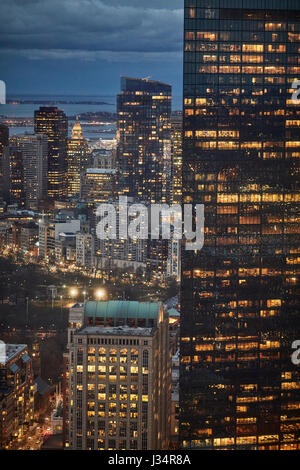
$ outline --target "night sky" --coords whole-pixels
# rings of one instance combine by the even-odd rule
[[[0,34],[0,79],[5,80],[8,94],[78,94],[89,95],[114,94],[119,91],[120,75],[147,77],[167,82],[173,85],[173,95],[181,95],[183,11],[183,0],[0,0],[1,29]]]

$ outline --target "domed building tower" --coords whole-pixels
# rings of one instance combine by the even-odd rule
[[[84,139],[81,125],[77,116],[72,130],[71,137],[68,141],[68,154],[67,191],[67,195],[69,196],[80,195],[80,176],[83,171],[88,167],[90,151],[86,139]]]
[[[75,140],[83,140],[83,134],[81,124],[80,124],[78,116],[76,116],[76,120],[73,127],[72,132],[72,139]]]

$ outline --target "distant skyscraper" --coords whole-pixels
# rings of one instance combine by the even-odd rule
[[[9,141],[9,146],[5,149],[4,166],[4,172],[7,176],[4,185],[6,192],[15,193],[14,199],[22,199],[22,204],[28,209],[38,209],[39,201],[47,198],[47,176],[48,154],[48,140],[47,135],[29,134],[18,136],[12,136]],[[14,190],[12,186],[16,186]],[[20,190],[21,186],[24,189]]]
[[[3,182],[3,199],[9,204],[17,204],[20,208],[25,206],[25,192],[24,169],[23,153],[18,144],[16,145],[12,144],[4,148],[3,156],[2,160]]]
[[[118,127],[117,132],[117,161],[120,173],[120,193],[142,200],[150,202],[162,202],[165,197],[165,175],[164,171],[167,161],[170,157],[170,126],[171,104],[171,86],[163,83],[145,79],[121,77],[121,92],[117,98]]]
[[[67,364],[68,372],[68,417],[65,421],[69,428],[67,445],[70,449],[97,450],[105,449],[114,450],[159,450],[168,448],[170,432],[171,380],[171,359],[169,345],[169,321],[166,311],[161,303],[144,303],[124,301],[103,301],[101,302],[88,302],[80,310],[77,304],[74,309],[70,309]]]
[[[62,197],[66,194],[66,183],[67,161],[67,147],[68,125],[67,117],[64,112],[56,107],[41,107],[35,111],[35,122],[34,124],[35,132],[39,134],[46,134],[48,137],[48,197],[52,199],[58,199]]]
[[[47,199],[48,152],[48,139],[46,135],[30,134],[26,134],[17,139],[19,146],[23,154],[24,176],[25,202],[25,207],[29,209],[38,209],[39,201]]]
[[[182,250],[180,417],[180,440],[183,447],[205,449],[257,449],[292,450],[299,449],[300,425],[300,369],[291,362],[292,342],[300,338],[299,305],[296,290],[299,273],[299,216],[296,209],[299,204],[299,136],[300,120],[299,107],[291,99],[291,85],[295,78],[299,78],[300,19],[299,2],[292,0],[236,1],[228,0],[185,0],[184,105],[183,179],[183,203],[205,204],[205,246],[200,252]]]
[[[0,198],[2,198],[3,192],[3,171],[2,167],[3,163],[2,162],[4,147],[8,146],[9,138],[9,129],[6,125],[2,124],[0,124]]]
[[[40,200],[45,200],[47,196],[48,154],[48,140],[46,135],[25,134],[22,138],[21,142],[21,146],[23,154],[25,189],[25,207],[29,209],[37,209]]]
[[[170,193],[170,202],[173,204],[181,204],[182,200],[182,115],[177,115],[171,117],[171,170]]]
[[[87,141],[83,138],[83,134],[81,126],[77,117],[72,130],[72,134],[70,139],[68,139],[67,160],[67,192],[68,196],[76,195],[80,195],[80,182],[81,174],[88,168],[89,164],[89,149]]]
[[[81,190],[80,194],[82,199],[94,205],[95,209],[100,203],[105,203],[109,199],[114,197],[116,192],[116,169],[89,168],[81,175]]]

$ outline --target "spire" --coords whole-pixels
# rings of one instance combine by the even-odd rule
[[[73,127],[72,132],[72,139],[78,140],[82,140],[83,138],[83,134],[81,126],[79,121],[78,116],[76,116],[76,120]]]

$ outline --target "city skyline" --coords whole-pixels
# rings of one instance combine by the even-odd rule
[[[51,450],[116,451],[109,463],[120,463],[117,452],[142,450],[156,452],[156,456],[142,462],[152,466],[163,464],[184,464],[194,450],[300,451],[300,333],[299,310],[300,221],[299,214],[300,102],[300,0],[164,0],[52,0],[5,0],[1,1],[0,64],[8,93],[8,104],[0,106],[0,450]],[[165,449],[175,453],[163,456]]]

